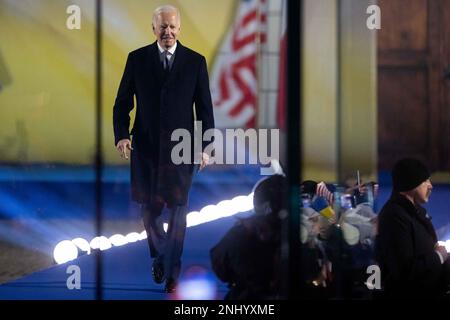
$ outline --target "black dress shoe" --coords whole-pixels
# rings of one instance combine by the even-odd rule
[[[178,282],[171,278],[166,281],[165,292],[168,293],[173,293],[177,290],[176,289]]]
[[[157,260],[159,259],[155,259],[153,260],[152,269],[152,275],[154,282],[158,284],[162,283],[165,279],[164,274],[164,270],[163,263]]]

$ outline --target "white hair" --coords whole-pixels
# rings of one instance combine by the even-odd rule
[[[155,26],[159,15],[164,12],[171,12],[175,11],[176,13],[177,19],[179,26],[181,23],[181,16],[179,10],[175,7],[171,5],[163,5],[156,8],[153,13],[152,21],[152,25]]]

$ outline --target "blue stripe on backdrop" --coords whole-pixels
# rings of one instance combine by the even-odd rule
[[[0,223],[0,240],[7,241],[26,247],[30,247],[47,254],[52,252],[54,247],[59,241],[80,237],[90,240],[96,236],[94,227],[95,215],[95,190],[94,175],[91,167],[61,166],[29,166],[25,167],[3,166],[0,170]],[[261,178],[258,166],[211,166],[196,175],[190,198],[190,211],[197,211],[209,204],[216,204],[225,199],[230,199],[238,195],[246,195],[250,193],[254,184]],[[103,174],[104,181],[103,186],[103,215],[105,221],[122,221],[131,222],[129,227],[113,229],[129,229],[135,224],[139,230],[128,230],[140,232],[141,220],[138,205],[130,201],[129,167],[106,167]],[[109,229],[104,235],[111,236]]]
[[[0,218],[6,219],[15,218],[37,218],[41,219],[64,218],[88,219],[93,217],[95,210],[94,178],[93,169],[89,167],[72,167],[68,166],[54,167],[43,166],[19,168],[19,167],[0,167]],[[203,194],[207,191],[208,197],[191,197],[190,210],[197,210],[208,204],[214,203],[241,194],[248,194],[256,182],[261,178],[258,166],[230,166],[227,168],[223,167],[211,168],[197,174],[195,178],[191,194]],[[127,167],[106,167],[103,173],[104,218],[108,219],[137,217],[137,207],[130,204],[129,172]]]
[[[16,219],[34,221],[53,219],[94,219],[95,206],[94,189],[94,175],[92,167],[39,165],[25,167],[11,166],[0,166],[0,219]],[[254,184],[261,178],[258,166],[243,165],[239,166],[212,166],[200,173],[195,178],[190,199],[190,211],[198,210],[207,205],[242,194],[247,194],[251,191]],[[113,219],[140,219],[137,205],[130,202],[129,172],[128,166],[105,167],[103,172],[104,200],[104,216],[106,220]],[[433,218],[433,223],[438,231],[440,237],[448,238],[450,234],[449,222],[450,210],[447,204],[450,194],[450,185],[435,185],[430,202],[426,207]],[[391,190],[389,174],[381,172],[379,178],[380,186],[379,197],[376,201],[376,210],[379,211],[390,195]]]

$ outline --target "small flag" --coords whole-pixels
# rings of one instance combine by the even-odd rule
[[[330,205],[332,205],[334,201],[334,198],[333,193],[330,192],[327,187],[326,185],[323,181],[317,184],[316,192],[317,196],[322,197],[323,197],[327,200]]]
[[[317,197],[313,202],[311,206],[314,210],[318,212],[327,219],[332,220],[335,218],[335,214],[334,210],[330,207],[327,201],[324,197]]]

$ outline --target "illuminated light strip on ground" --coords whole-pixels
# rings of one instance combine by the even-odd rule
[[[90,254],[92,250],[99,250],[103,251],[111,248],[146,239],[147,235],[145,231],[140,232],[142,233],[133,232],[125,236],[120,234],[115,234],[108,238],[104,236],[96,237],[89,242],[82,238],[76,238],[72,240],[63,240],[56,245],[53,252],[55,263],[62,264],[75,259],[82,254]],[[248,195],[243,195],[232,198],[234,199],[221,201],[215,205],[210,205],[206,206],[199,211],[194,211],[187,214],[187,227],[192,227],[243,212],[247,212],[253,209],[253,192]],[[167,233],[167,223],[164,223],[164,229]]]
[[[147,235],[145,231],[140,232],[142,233],[133,232],[126,235],[116,234],[108,238],[104,236],[94,238],[89,242],[82,238],[76,238],[72,240],[63,240],[56,245],[53,253],[54,259],[59,265],[75,259],[82,254],[90,254],[92,250],[98,249],[103,251],[113,247],[121,246],[138,241],[146,239]],[[230,200],[225,200],[220,202],[216,205],[210,205],[206,206],[199,211],[194,211],[187,214],[187,227],[191,227],[216,220],[225,217],[231,216],[241,212],[246,212],[253,209],[253,193],[246,196],[238,196]],[[441,245],[445,247],[450,254],[450,239],[437,242]],[[164,230],[167,231],[168,224],[164,223]]]

